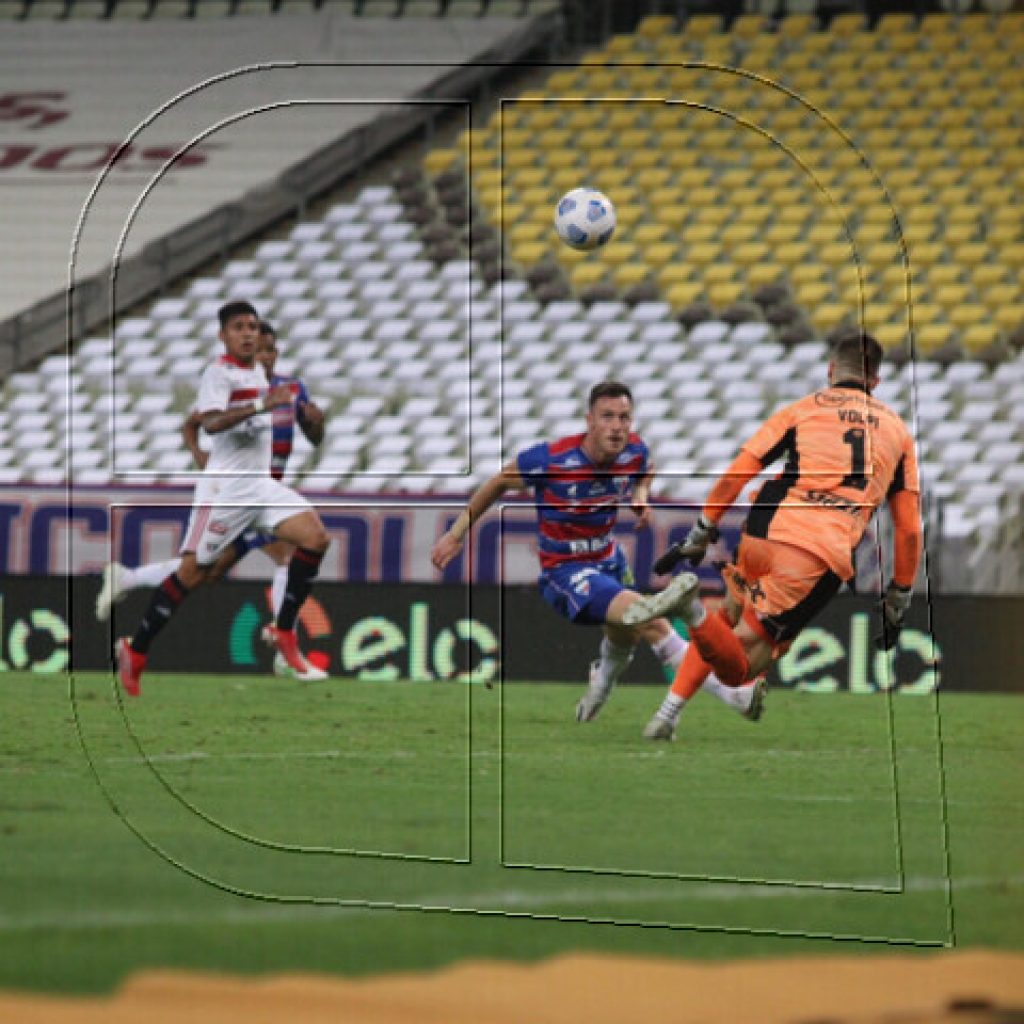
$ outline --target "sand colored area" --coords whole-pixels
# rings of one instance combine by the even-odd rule
[[[1024,954],[949,951],[929,956],[892,955],[849,958],[820,957],[710,964],[607,956],[563,956],[533,965],[473,961],[435,972],[352,979],[296,975],[250,978],[164,972],[143,973],[131,979],[113,996],[100,998],[61,998],[24,994],[0,994],[0,1020],[31,1024],[258,1024],[337,1024],[522,1024],[527,1021],[548,1024],[621,1024],[625,1021],[786,1024],[827,1021],[831,1024],[919,1024],[950,1021],[965,1024],[1024,1021]]]

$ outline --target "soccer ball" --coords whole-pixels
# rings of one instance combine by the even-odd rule
[[[592,250],[606,243],[613,235],[617,221],[613,204],[604,194],[592,188],[576,188],[566,193],[557,203],[554,221],[557,232],[562,241],[577,250]]]

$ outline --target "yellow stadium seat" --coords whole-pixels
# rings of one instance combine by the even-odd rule
[[[954,264],[938,264],[927,268],[927,283],[934,287],[961,283],[963,276],[962,268]]]
[[[708,284],[707,289],[708,296],[712,305],[719,309],[729,306],[743,297],[746,287],[742,281],[719,281]]]
[[[699,14],[688,18],[683,26],[682,31],[685,36],[704,38],[714,35],[722,31],[722,21],[719,15]]]
[[[624,289],[634,286],[648,279],[650,275],[649,267],[645,264],[636,262],[626,262],[615,267],[612,277],[617,286]]]
[[[1014,306],[1021,297],[1021,290],[1019,285],[994,284],[979,290],[987,308],[996,310],[1000,306]]]
[[[579,76],[575,70],[563,71],[553,72],[548,78],[545,86],[547,91],[555,96],[575,89],[580,85],[580,80]]]
[[[964,330],[961,336],[961,342],[967,354],[972,355],[983,351],[991,345],[995,343],[999,335],[999,329],[996,324],[980,322],[969,325]]]
[[[631,237],[633,241],[642,246],[663,241],[669,234],[669,228],[664,223],[658,222],[651,222],[638,225],[632,233]]]
[[[705,287],[701,281],[684,281],[669,285],[664,291],[664,299],[676,310],[682,309],[705,295]]]
[[[940,234],[941,239],[949,246],[956,246],[978,240],[979,232],[976,224],[972,222],[948,223]]]
[[[999,260],[1018,274],[1018,280],[1024,279],[1024,242],[1015,242],[1002,245],[999,249]],[[960,256],[959,248],[956,255]]]
[[[665,241],[645,245],[641,250],[642,256],[650,266],[662,266],[678,258],[679,252],[679,245],[674,241]]]
[[[684,204],[678,204],[676,205],[663,207],[658,212],[658,219],[660,223],[664,224],[673,230],[677,231],[687,222],[691,215],[691,211],[690,207]]]
[[[796,285],[812,282],[820,282],[827,278],[831,278],[828,268],[819,263],[807,263],[793,266],[789,273],[790,280]]]
[[[529,267],[538,264],[550,250],[550,244],[542,241],[521,241],[510,244],[510,250],[513,260],[522,265]]]
[[[608,63],[610,55],[604,50],[592,50],[584,54],[580,59],[579,64],[590,66],[597,65],[604,65]]]
[[[760,236],[768,243],[773,246],[794,242],[801,238],[804,232],[803,224],[796,222],[778,222],[764,227]]]
[[[675,186],[675,176],[665,167],[652,167],[640,171],[633,176],[633,181],[637,187],[647,192],[672,186],[673,194],[673,201],[678,198],[678,190]]]
[[[886,352],[890,352],[902,345],[906,337],[906,325],[899,321],[879,326],[874,330],[874,335]]]
[[[855,322],[850,310],[845,304],[837,303],[824,303],[809,311],[811,319],[817,327],[823,331],[829,331],[845,323],[851,324]]]
[[[980,304],[970,303],[963,303],[947,310],[946,314],[949,321],[953,326],[961,330],[965,329],[973,325],[989,321],[989,311],[987,307]]]
[[[812,225],[806,232],[804,238],[813,246],[821,246],[838,241],[845,240],[841,227],[831,215],[821,221]]]
[[[992,253],[988,245],[980,242],[971,242],[955,246],[953,253],[954,262],[966,267],[973,267],[991,258]],[[1005,260],[1005,248],[1003,254]]]
[[[664,14],[655,14],[643,17],[636,30],[636,35],[642,38],[653,39],[675,32],[677,28],[675,16]]]
[[[731,248],[743,243],[754,241],[761,236],[762,230],[758,224],[750,222],[742,221],[725,226],[721,231],[720,237],[727,248]]]
[[[823,262],[834,267],[854,262],[854,248],[847,242],[834,242],[817,247],[812,245],[812,249],[817,248],[817,257]]]
[[[813,14],[807,13],[793,13],[783,18],[779,24],[778,35],[785,37],[799,37],[814,30],[817,25],[817,20]]]
[[[920,32],[930,34],[940,34],[957,30],[959,25],[950,14],[938,12],[929,12],[923,16],[918,27]]]
[[[1014,330],[1024,325],[1024,304],[1018,303],[1017,304],[1002,306],[992,311],[992,318],[999,327],[1004,330]]]
[[[920,355],[929,355],[950,341],[953,335],[953,328],[949,323],[935,322],[919,323],[915,322],[913,338],[915,352]]]
[[[660,286],[664,289],[681,282],[687,282],[694,279],[694,266],[685,262],[675,262],[667,264],[656,271],[656,277]]]
[[[694,221],[685,225],[679,232],[681,237],[687,245],[693,245],[716,241],[720,236],[720,230],[717,224],[710,222]]]
[[[744,270],[743,278],[751,291],[761,285],[781,282],[786,276],[785,269],[780,264],[772,262],[752,264]]]
[[[970,279],[978,290],[984,293],[988,288],[1000,286],[1007,280],[1007,268],[998,263],[982,263],[972,268]]]
[[[908,244],[909,254],[912,266],[926,267],[938,262],[944,257],[945,248],[941,243],[927,242],[915,244]]]
[[[683,256],[690,264],[701,265],[711,264],[721,258],[721,246],[716,242],[703,241],[695,243],[687,243],[682,250]]]
[[[701,156],[698,147],[690,144],[689,139],[686,143],[672,145],[663,138],[661,147],[662,159],[666,160],[670,167],[680,172],[695,169]],[[707,168],[699,168],[704,172]]]
[[[1004,248],[1024,240],[1024,224],[1020,221],[1005,220],[991,224],[986,231],[986,237],[989,243],[998,248]]]
[[[506,232],[506,236],[514,247],[519,243],[534,242],[547,235],[548,226],[534,221],[513,224]]]
[[[435,149],[426,153],[423,158],[423,166],[428,175],[432,177],[437,175],[451,167],[459,158],[459,152],[452,149]]]
[[[939,285],[933,283],[930,275],[925,287],[928,299],[935,302],[944,307],[949,315],[956,309],[968,302],[974,291],[973,286],[963,283],[950,283]]]
[[[607,275],[607,268],[599,262],[580,262],[571,266],[567,272],[572,284],[578,291],[604,280]]]
[[[737,269],[734,264],[723,259],[718,260],[720,261],[714,262],[706,263],[702,272],[703,280],[707,283],[730,281],[734,280],[737,275]]]
[[[788,266],[796,266],[804,263],[810,258],[810,247],[805,242],[792,242],[779,245],[775,249],[775,258],[780,262]]]
[[[816,307],[824,303],[831,298],[833,291],[831,284],[825,281],[806,281],[795,285],[794,289],[796,298],[799,304],[806,308]]]

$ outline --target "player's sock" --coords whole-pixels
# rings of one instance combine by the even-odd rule
[[[703,681],[698,683],[698,688],[703,690],[732,707],[744,709],[749,702],[747,695],[738,692],[736,688],[725,686],[704,662],[704,670],[707,674]],[[663,664],[677,671],[690,645],[673,629],[667,636],[652,646],[652,650]],[[671,690],[658,714],[668,719],[670,710],[674,721],[688,696],[689,684],[680,687],[678,694]]]
[[[157,587],[169,576],[176,573],[181,564],[181,557],[172,559],[153,563],[145,564],[133,569],[126,567],[121,577],[123,590],[129,590],[141,587]]]
[[[745,652],[729,621],[723,613],[705,615],[701,624],[691,624],[691,637],[694,645],[699,651],[701,656],[714,670],[719,679],[728,686],[737,687],[743,685],[749,673],[749,663]]]
[[[311,591],[313,581],[317,575],[324,553],[298,547],[289,562],[285,593],[276,617],[277,629],[291,632],[294,628],[299,610]]]
[[[275,620],[279,613],[283,602],[286,589],[289,572],[289,564],[287,563],[276,567],[272,578],[271,589],[271,605]]]
[[[696,645],[691,643],[687,648],[683,659],[676,672],[670,691],[676,698],[684,701],[690,699],[704,684],[711,672],[711,667],[703,658]]]
[[[623,646],[613,645],[606,635],[601,640],[598,673],[601,684],[609,687],[616,683],[633,659],[635,647],[631,645]]]
[[[163,580],[152,596],[150,604],[131,642],[131,647],[136,653],[143,654],[147,653],[154,638],[167,623],[188,594],[177,575],[171,574]]]
[[[686,642],[674,629],[670,628],[668,633],[660,640],[651,645],[651,649],[662,665],[675,671],[682,661],[688,646]]]
[[[673,725],[677,723],[680,712],[687,702],[686,698],[681,697],[677,695],[670,689],[654,716],[669,722]]]

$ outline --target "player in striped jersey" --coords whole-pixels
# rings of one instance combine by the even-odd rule
[[[596,718],[616,683],[631,662],[638,640],[646,641],[662,663],[674,669],[680,664],[688,646],[664,617],[650,617],[637,626],[626,625],[624,615],[632,603],[640,600],[625,555],[611,534],[621,505],[628,501],[640,528],[650,526],[649,494],[654,475],[646,444],[632,431],[633,401],[629,387],[617,381],[604,381],[590,391],[585,433],[526,448],[474,493],[450,529],[436,542],[431,555],[434,566],[442,570],[460,551],[470,527],[508,490],[533,490],[538,518],[539,589],[544,600],[559,614],[574,623],[604,627],[599,659],[592,663],[588,688],[576,707],[577,721],[588,722]],[[732,688],[709,675],[703,686],[753,720],[760,716],[762,690],[761,683]]]
[[[311,399],[304,383],[298,378],[275,375],[274,370],[278,354],[276,329],[264,319],[260,323],[255,358],[263,367],[271,387],[285,384],[292,390],[294,401],[271,410],[272,438],[270,474],[274,479],[281,480],[294,445],[294,429],[297,422],[310,443],[317,445],[323,440],[324,413]],[[276,564],[271,586],[271,608],[275,617],[283,602],[290,562],[295,547],[285,541],[275,539],[271,533],[257,529],[246,529],[219,558],[206,577],[205,583],[215,583],[252,550],[261,549]],[[96,600],[95,613],[98,621],[107,621],[113,604],[120,602],[134,589],[158,586],[181,566],[182,557],[165,560],[131,568],[115,561],[104,568],[101,587]],[[209,457],[209,449],[203,443],[200,414],[193,409],[182,425],[182,437],[197,466],[204,470]],[[303,681],[315,681],[327,678],[327,673],[307,661],[305,671],[296,671],[278,651],[274,659],[274,671],[280,675],[290,674]],[[208,499],[204,492],[211,483],[200,478],[194,504],[203,506]],[[264,629],[264,640],[272,644],[272,636]]]
[[[308,595],[330,541],[315,509],[300,495],[269,476],[272,430],[265,413],[294,402],[293,388],[283,384],[269,388],[266,373],[255,357],[259,328],[258,314],[248,302],[234,301],[219,310],[220,337],[227,351],[203,371],[196,405],[202,428],[214,439],[201,482],[204,496],[193,505],[180,566],[160,584],[133,638],[120,638],[116,649],[119,678],[127,694],[138,697],[150,645],[191,590],[211,577],[218,560],[234,546],[236,539],[248,529],[266,530],[296,546],[290,562],[285,596],[269,634],[274,645],[297,674],[309,667],[298,649],[294,628],[300,607]]]
[[[627,622],[664,614],[666,605],[679,608],[694,641],[678,671],[670,691],[644,732],[649,739],[671,739],[681,709],[710,670],[733,685],[762,672],[786,651],[802,629],[854,575],[852,554],[880,503],[888,502],[894,526],[893,576],[882,599],[883,630],[878,644],[888,649],[894,645],[910,602],[922,547],[918,473],[914,445],[908,429],[896,413],[871,395],[878,382],[883,349],[872,336],[851,330],[833,345],[827,386],[774,413],[744,445],[735,461],[712,488],[700,517],[683,544],[690,552],[706,550],[717,522],[752,478],[777,459],[787,457],[782,473],[762,485],[749,511],[733,565],[727,569],[728,598],[721,612],[709,614],[698,598],[698,578],[692,573],[679,574],[661,594],[645,598],[626,611]]]

